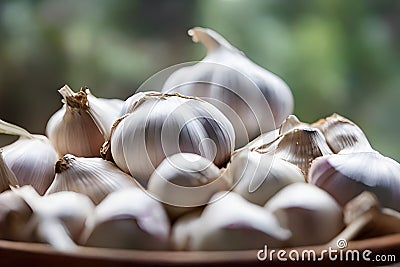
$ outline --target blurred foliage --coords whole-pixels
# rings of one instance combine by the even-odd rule
[[[115,1],[101,0],[68,1],[58,0],[8,1],[2,0],[0,6],[0,117],[35,132],[43,133],[48,119],[61,105],[57,89],[67,83],[76,91],[83,85],[88,85],[96,96],[126,99],[150,76],[168,66],[183,62],[202,59],[206,50],[200,45],[191,43],[186,30],[195,25],[212,28],[219,32],[255,62],[281,76],[291,86],[295,99],[295,113],[301,120],[311,122],[335,112],[352,119],[365,131],[373,146],[384,154],[400,160],[400,143],[396,141],[400,128],[399,118],[400,80],[400,2],[393,0],[329,0],[325,1],[311,0],[250,0],[204,0],[200,1],[170,0]],[[10,140],[2,137],[3,144]]]

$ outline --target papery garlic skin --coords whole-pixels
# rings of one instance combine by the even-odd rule
[[[349,120],[337,114],[333,114],[325,119],[322,119],[312,124],[312,126],[320,129],[323,133],[325,137],[328,144],[334,153],[340,153],[369,152],[373,151],[373,150],[367,138],[363,132],[356,124]]]
[[[145,187],[151,175],[165,157],[181,152],[198,154],[210,160],[218,167],[224,166],[229,161],[234,145],[234,130],[228,119],[216,108],[210,104],[197,98],[157,93],[147,93],[132,97],[136,101],[127,100],[130,106],[125,109],[129,112],[114,123],[111,138],[111,154],[117,166],[134,177]]]
[[[200,217],[193,225],[190,236],[189,247],[190,250],[235,250],[258,249],[266,244],[270,247],[281,247],[284,240],[288,239],[291,235],[288,230],[281,228],[276,218],[269,212],[257,205],[248,202],[235,192],[220,192],[213,196],[209,205],[207,205]]]
[[[284,243],[289,247],[293,246],[314,245],[326,243],[336,236],[344,227],[342,210],[336,201],[327,193],[316,186],[304,183],[296,183],[287,186],[280,191],[266,203],[265,208],[276,216],[280,222],[282,227],[289,229],[292,234],[291,238]]]
[[[95,209],[94,216],[88,218],[86,225],[87,227],[82,239],[81,243],[87,246],[128,249],[159,250],[167,249],[170,229],[170,223],[164,210],[161,204],[151,197],[141,189],[137,188],[131,188],[112,193],[99,204]]]
[[[306,181],[303,173],[297,166],[279,158],[270,155],[258,153],[257,151],[251,151],[245,150],[233,156],[230,164],[227,170],[228,174],[231,178],[234,187],[233,191],[239,194],[247,200],[258,205],[262,206],[276,193],[287,185],[298,182],[303,183]]]
[[[202,211],[196,210],[184,215],[175,221],[172,228],[171,233],[171,245],[174,250],[188,250],[189,248],[190,237],[192,232],[196,231],[195,226],[201,215]]]
[[[10,189],[10,184],[11,186],[15,186],[19,183],[18,182],[14,174],[9,168],[4,161],[2,153],[3,153],[1,149],[0,150],[0,193],[2,192]]]
[[[30,227],[29,222],[31,218],[33,212],[31,208],[24,199],[14,192],[10,190],[0,193],[0,239],[15,241],[26,242],[33,242],[33,228]]]
[[[288,85],[278,76],[259,66],[250,60],[240,51],[234,47],[220,35],[211,29],[196,27],[188,31],[194,42],[201,42],[207,49],[207,56],[197,64],[179,69],[168,78],[163,87],[163,92],[177,92],[187,95],[198,96],[218,107],[229,119],[235,128],[236,138],[236,148],[241,147],[262,133],[273,130],[278,127],[288,115],[292,113],[294,104],[293,97]]]
[[[397,162],[376,152],[361,152],[359,153],[347,153],[330,155],[318,158],[312,162],[308,178],[311,183],[323,189],[332,195],[340,205],[344,206],[349,201],[364,191],[369,191],[375,194],[382,206],[394,209],[400,212],[400,164]]]
[[[27,185],[32,185],[41,195],[44,194],[52,182],[55,176],[54,169],[54,165],[57,160],[57,153],[46,136],[31,134],[22,128],[4,121],[0,120],[0,133],[3,133],[11,135],[20,136],[18,140],[2,148],[4,161],[8,167],[14,174],[20,186]]]
[[[277,139],[270,143],[259,147],[260,148],[255,149],[257,152],[262,153],[280,158],[298,166],[302,170],[306,178],[310,167],[311,161],[320,156],[333,154],[320,130],[316,128],[305,125],[299,125],[295,127],[290,127],[290,130],[285,130]]]
[[[83,157],[95,157],[100,155],[100,149],[105,140],[109,137],[112,124],[118,117],[124,101],[116,99],[108,99],[98,98],[92,95],[87,87],[82,87],[81,92],[75,93],[66,85],[58,91],[63,97],[63,107],[54,114],[49,120],[46,127],[46,133],[60,156],[67,154],[72,154]]]
[[[76,157],[73,155],[67,154],[56,163],[56,175],[54,181],[46,192],[46,195],[62,191],[72,191],[86,195],[96,204],[100,203],[109,193],[129,187],[136,187],[137,184],[133,178],[120,170],[112,163],[99,158],[90,158]]]
[[[223,172],[214,165],[211,161],[196,154],[186,153],[178,153],[164,159],[150,177],[148,185],[148,190],[149,194],[164,204],[170,216],[175,218],[197,207],[206,205],[212,196],[217,192],[229,190],[230,186],[228,179],[224,176]]]

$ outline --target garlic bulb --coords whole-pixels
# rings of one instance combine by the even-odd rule
[[[298,246],[322,244],[329,241],[339,233],[344,227],[342,210],[333,198],[329,194],[317,187],[306,183],[296,183],[287,186],[280,191],[266,203],[265,208],[276,215],[282,226],[288,229],[292,232],[291,238],[286,242],[285,246]]]
[[[47,137],[40,135],[34,135],[19,127],[1,120],[0,121],[0,133],[19,136],[19,139],[13,143],[2,148],[4,161],[9,168],[14,174],[20,186],[25,185],[32,185],[40,194],[44,194],[44,193],[53,181],[55,175],[54,170],[54,165],[57,160],[57,154]]]
[[[111,193],[95,208],[94,216],[88,218],[86,225],[87,227],[81,241],[84,245],[88,246],[114,248],[155,250],[160,250],[168,248],[168,241],[170,229],[169,221],[165,212],[161,204],[151,197],[141,189],[137,188],[131,188]]]
[[[207,205],[200,217],[190,228],[191,232],[188,246],[190,250],[234,250],[257,249],[262,248],[266,243],[270,247],[281,247],[284,240],[288,239],[291,235],[289,231],[280,227],[279,223],[275,217],[269,212],[261,207],[248,202],[239,195],[233,192],[220,192],[213,196],[211,200],[211,204]]]
[[[46,133],[52,143],[60,156],[70,153],[82,157],[94,157],[100,155],[100,149],[105,140],[109,137],[112,124],[118,117],[124,101],[116,99],[107,99],[97,98],[91,94],[87,87],[82,87],[78,93],[75,93],[66,85],[58,91],[63,97],[63,107],[54,114],[49,120],[46,127]]]
[[[46,195],[61,191],[72,191],[86,195],[96,204],[100,203],[109,193],[121,189],[137,185],[133,178],[120,170],[112,163],[99,158],[86,158],[78,157],[68,154],[58,160],[55,167],[56,175],[54,181],[46,192]]]
[[[166,209],[171,217],[174,218],[197,207],[206,205],[210,199],[216,192],[229,190],[230,185],[227,179],[221,170],[216,167],[211,161],[196,154],[186,153],[178,153],[164,159],[151,176],[148,185],[148,192],[159,201],[165,204]]]
[[[322,119],[314,123],[313,126],[319,128],[323,133],[325,137],[328,144],[334,153],[345,152],[345,151],[352,152],[364,152],[373,151],[370,144],[362,130],[353,122],[337,114],[334,114],[324,119]]]
[[[4,161],[2,153],[2,151],[0,148],[0,192],[2,192],[10,189],[10,185],[15,186],[18,184],[17,180],[14,174],[8,167]]]
[[[275,158],[271,155],[258,153],[259,152],[245,150],[232,157],[232,159],[227,171],[232,180],[234,187],[233,191],[239,194],[247,200],[251,202],[262,206],[276,193],[284,187],[292,183],[299,182],[305,182],[305,178],[303,173],[297,166],[290,163],[279,158]]]
[[[283,159],[298,166],[304,173],[306,177],[312,160],[320,156],[332,154],[333,153],[328,146],[324,137],[320,130],[306,125],[290,126],[281,132],[283,133],[275,140],[256,149],[257,152],[263,153]]]
[[[26,201],[13,191],[9,190],[0,194],[0,239],[10,240],[15,241],[28,242],[33,241],[32,233],[33,229],[29,227],[29,222],[31,218],[33,212],[30,206],[26,202]]]
[[[339,154],[328,155],[318,158],[312,162],[309,174],[309,181],[331,194],[339,204],[344,205],[349,201],[364,191],[369,191],[376,194],[381,204],[385,207],[400,211],[400,164],[397,162],[376,152],[359,152],[361,153]]]
[[[210,104],[197,98],[187,97],[177,94],[173,95],[157,93],[142,94],[132,96],[135,101],[128,99],[129,107],[124,108],[128,113],[114,123],[110,140],[103,149],[103,156],[110,149],[113,158],[118,167],[135,177],[142,185],[146,185],[151,175],[165,157],[181,152],[198,154],[212,161],[218,167],[224,166],[229,160],[234,144],[234,131],[229,121],[220,111]]]
[[[236,135],[236,148],[243,146],[262,133],[273,130],[278,127],[288,115],[292,113],[294,104],[292,94],[288,86],[282,79],[252,62],[240,51],[234,47],[220,35],[211,29],[196,27],[188,31],[194,42],[201,42],[207,49],[207,56],[197,64],[179,69],[168,78],[163,87],[163,92],[177,92],[187,95],[192,95],[200,97],[218,107],[229,119],[233,125]]]

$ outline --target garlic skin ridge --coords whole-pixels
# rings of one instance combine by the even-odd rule
[[[100,155],[100,149],[104,141],[108,139],[113,122],[117,119],[124,102],[118,99],[110,99],[98,98],[91,94],[90,90],[86,86],[82,87],[80,91],[76,93],[71,90],[66,84],[59,91],[63,98],[64,106],[52,115],[46,126],[46,133],[60,156],[67,154],[72,154],[83,157],[94,157]]]
[[[17,186],[18,182],[17,179],[14,174],[9,168],[4,161],[2,149],[0,149],[0,193],[2,192],[10,189],[10,185],[13,186]]]
[[[134,95],[127,99],[124,110],[128,112],[114,123],[110,140],[103,145],[102,155],[106,157],[110,150],[113,159],[119,168],[135,177],[145,187],[151,175],[164,158],[180,152],[198,154],[214,162],[215,166],[222,167],[227,163],[233,150],[235,134],[232,126],[228,119],[216,108],[210,104],[197,98],[185,96],[178,94],[166,94],[150,92],[145,94]]]
[[[177,92],[187,95],[193,95],[198,96],[218,107],[229,119],[235,128],[236,138],[235,149],[243,146],[262,133],[273,130],[278,127],[288,115],[292,113],[294,104],[292,93],[286,83],[276,75],[250,61],[243,53],[234,47],[219,34],[213,30],[200,27],[196,27],[188,31],[194,42],[201,42],[207,49],[207,56],[197,64],[179,69],[168,78],[163,87],[162,92]]]
[[[90,158],[76,157],[73,155],[67,154],[58,161],[55,166],[56,174],[54,181],[46,192],[46,196],[61,191],[72,191],[86,195],[96,204],[100,203],[109,193],[128,187],[137,187],[137,182],[130,176],[119,169],[111,162],[98,158]]]
[[[57,153],[46,136],[33,134],[20,127],[4,121],[0,119],[0,133],[19,136],[19,139],[12,143],[2,148],[2,154],[5,163],[14,174],[20,186],[27,185],[32,185],[37,190],[39,194],[43,195],[54,179],[54,165],[57,160]]]

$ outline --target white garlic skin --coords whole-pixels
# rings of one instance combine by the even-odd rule
[[[57,160],[57,153],[47,138],[42,135],[32,135],[32,138],[21,136],[18,140],[11,144],[3,147],[3,152],[4,160],[7,165],[14,174],[17,179],[20,186],[27,185],[32,185],[37,190],[39,194],[43,195],[51,184],[55,177],[54,166]]]
[[[19,183],[18,182],[14,174],[9,168],[4,161],[3,154],[2,150],[0,148],[0,193],[2,192],[10,189],[10,184],[11,186],[15,186]]]
[[[62,88],[59,91],[63,97],[63,103],[65,103],[62,108],[52,115],[47,124],[46,129],[46,133],[60,156],[67,154],[72,154],[83,157],[93,157],[100,156],[100,149],[103,144],[110,133],[111,127],[113,123],[118,117],[121,109],[124,103],[122,100],[97,98],[90,93],[89,89],[83,87],[80,92],[74,93],[67,85]]]
[[[400,164],[397,162],[376,152],[361,152],[355,153],[334,154],[318,158],[312,162],[308,180],[312,183],[330,193],[336,200],[339,204],[343,206],[352,199],[364,191],[370,191],[376,195],[381,205],[395,210],[400,211]]]
[[[297,166],[279,158],[270,155],[258,153],[257,151],[244,150],[232,157],[232,159],[227,171],[232,180],[233,186],[233,191],[239,194],[247,200],[258,205],[262,206],[276,193],[287,185],[298,182],[303,183],[306,181],[303,173]]]
[[[228,162],[234,146],[234,131],[230,121],[216,108],[203,100],[177,95],[167,95],[159,94],[147,94],[138,99],[136,94],[127,100],[131,107],[125,109],[129,112],[118,123],[114,124],[113,132],[111,136],[111,154],[117,166],[134,177],[145,187],[151,175],[165,157],[181,152],[198,154],[212,161],[216,166],[221,167]],[[130,100],[135,97],[135,101]]]
[[[202,211],[196,210],[182,216],[174,222],[171,232],[171,245],[174,250],[188,250],[189,248],[190,237],[192,232],[195,231],[196,222],[200,218]]]
[[[175,218],[198,207],[206,205],[212,196],[217,192],[229,190],[230,186],[228,179],[224,176],[222,171],[215,166],[211,161],[196,154],[186,153],[178,153],[164,159],[150,177],[148,185],[148,193],[164,204],[167,211],[172,218]]]
[[[292,234],[291,238],[285,242],[285,247],[290,247],[322,244],[328,242],[338,234],[344,227],[342,209],[330,195],[316,186],[304,183],[296,183],[287,186],[280,191],[266,203],[265,208],[276,216],[280,222],[281,226],[290,230]]]
[[[46,196],[61,191],[72,191],[86,195],[96,204],[100,203],[109,193],[129,187],[136,187],[137,183],[133,178],[116,167],[115,164],[100,158],[90,158],[76,157],[68,153],[57,162],[55,167],[56,173],[54,181],[46,192]]]
[[[164,210],[161,204],[139,188],[131,188],[114,192],[105,198],[95,209],[94,216],[88,218],[86,225],[86,230],[82,237],[81,243],[87,246],[128,249],[159,250],[168,249],[169,243],[170,223]]]
[[[190,250],[240,250],[257,249],[262,248],[266,243],[270,247],[281,247],[284,240],[288,239],[291,235],[289,231],[280,227],[278,220],[268,211],[257,205],[250,203],[234,192],[220,192],[213,196],[209,205],[207,205],[200,217],[190,228],[191,232],[188,246]]]
[[[251,61],[240,51],[234,47],[216,32],[210,29],[195,27],[187,32],[192,36],[194,42],[200,42],[207,47],[207,56],[197,64],[179,69],[168,78],[163,87],[163,92],[177,92],[187,95],[198,96],[218,107],[230,120],[235,129],[236,137],[236,148],[241,147],[262,133],[273,130],[278,127],[293,110],[294,104],[293,96],[288,86],[281,78]]]
[[[9,190],[0,194],[0,239],[15,241],[26,242],[33,242],[33,229],[30,229],[28,223],[30,220],[33,212],[31,208],[24,199],[14,192]]]

